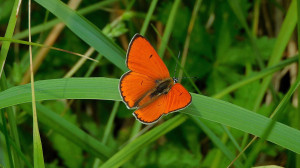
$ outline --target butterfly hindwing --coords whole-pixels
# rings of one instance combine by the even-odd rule
[[[163,95],[148,105],[139,109],[138,109],[133,113],[136,118],[137,119],[141,122],[145,124],[149,124],[154,122],[156,121],[163,115],[167,105],[167,96],[165,95]]]
[[[167,105],[164,113],[167,114],[171,112],[173,112],[177,111],[186,107],[191,103],[192,99],[192,98],[190,94],[181,84],[177,83],[175,84],[174,84],[170,90],[167,95]]]
[[[138,73],[146,75],[150,77],[155,80],[161,80],[170,77],[169,72],[166,66],[155,50],[146,38],[138,34],[136,34],[132,39],[128,48],[127,53],[127,61],[126,59],[127,66],[130,70]]]

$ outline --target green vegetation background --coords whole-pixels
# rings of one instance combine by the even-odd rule
[[[0,167],[40,167],[36,162],[45,163],[45,167],[165,167],[226,167],[254,137],[259,137],[234,163],[234,167],[248,167],[256,165],[277,165],[287,167],[300,167],[300,114],[297,108],[298,94],[297,88],[300,83],[297,73],[298,69],[294,63],[298,61],[297,50],[297,1],[272,1],[261,0],[247,1],[229,0],[193,1],[169,0],[165,1],[117,0],[82,0],[75,12],[59,0],[36,0],[32,2],[32,42],[50,46],[46,39],[55,38],[52,46],[69,51],[86,55],[100,62],[88,60],[69,53],[52,49],[44,53],[40,52],[45,49],[33,44],[33,55],[37,69],[35,76],[35,85],[40,136],[42,144],[42,152],[33,153],[36,140],[32,138],[33,124],[31,104],[31,92],[29,84],[30,76],[26,76],[29,66],[28,37],[28,12],[27,1],[23,1],[17,18],[15,12],[19,1],[0,0],[0,36],[1,52],[0,63],[4,65],[1,81],[0,105],[1,111],[0,132]],[[178,69],[176,76],[191,77],[197,78],[182,79],[181,83],[192,93],[193,102],[190,107],[180,112],[165,116],[152,126],[140,125],[121,101],[118,91],[118,79],[127,69],[125,65],[125,54],[128,44],[135,33],[140,33],[147,37],[163,59],[172,75],[176,64],[186,60]],[[58,31],[61,22],[67,26]],[[183,53],[177,61],[178,52]]]

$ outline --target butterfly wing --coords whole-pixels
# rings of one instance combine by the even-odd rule
[[[142,36],[138,34],[136,34],[132,39],[129,45],[129,47],[127,51],[127,58],[126,63],[128,68],[132,71],[149,76],[150,77],[155,80],[159,80],[168,78],[170,77],[169,72],[166,66],[155,50],[148,41],[147,39]]]
[[[136,104],[135,103],[144,95],[150,90],[154,88],[155,86],[155,81],[149,77],[145,75],[141,74],[131,71],[129,71],[122,76],[120,80],[119,88],[121,96],[128,108],[132,108],[136,106]]]
[[[191,103],[192,99],[191,95],[190,94],[181,84],[177,83],[175,84],[174,84],[170,90],[167,95],[167,105],[165,110],[165,114],[166,114],[180,110],[185,108]]]
[[[136,118],[136,119],[145,124],[150,124],[157,121],[164,113],[165,109],[166,109],[167,101],[167,96],[165,95],[163,95],[159,97],[154,101],[148,105],[139,109],[138,109],[133,113]]]
[[[172,86],[172,87],[168,93],[169,94],[163,95],[159,97],[154,101],[148,105],[139,109],[134,112],[134,115],[137,119],[145,124],[149,124],[155,122],[164,114],[168,114],[185,108],[191,103],[192,99],[191,95],[190,94],[181,84],[177,83]]]

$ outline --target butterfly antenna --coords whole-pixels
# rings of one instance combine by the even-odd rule
[[[188,79],[192,78],[193,79],[197,79],[201,77],[182,77],[180,78],[179,79]],[[178,80],[178,79],[177,79],[177,80]]]
[[[174,79],[176,79],[176,75],[175,77],[176,74],[177,66],[177,60],[176,62],[174,74]],[[178,61],[180,56],[180,52],[179,50],[178,57]]]

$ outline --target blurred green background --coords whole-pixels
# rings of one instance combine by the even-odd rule
[[[76,77],[88,78],[92,77],[119,78],[125,71],[125,53],[133,34],[140,33],[148,39],[163,59],[172,77],[177,63],[181,63],[176,75],[183,78],[181,82],[189,92],[197,93],[210,97],[218,98],[267,117],[273,112],[296,80],[298,73],[298,65],[290,63],[297,61],[297,33],[296,25],[297,19],[296,0],[250,0],[246,1],[230,0],[195,0],[191,1],[171,0],[162,1],[138,0],[78,0],[62,1],[52,0],[47,1],[39,0],[32,2],[31,21],[32,41],[47,46],[52,46],[75,53],[85,54],[99,62],[84,59],[73,54],[42,47],[33,46],[33,54],[35,70],[35,81]],[[47,167],[126,167],[226,167],[251,140],[254,136],[246,132],[204,119],[198,120],[187,118],[180,123],[167,126],[156,134],[147,135],[148,139],[134,150],[124,148],[129,144],[135,145],[134,140],[143,133],[155,128],[169,120],[182,114],[175,113],[164,117],[151,127],[139,124],[132,115],[133,110],[128,110],[124,104],[118,100],[114,101],[89,99],[85,100],[79,98],[39,101],[37,106],[38,112],[54,115],[53,121],[46,117],[39,118],[40,122],[39,127],[45,165]],[[2,105],[0,144],[0,167],[33,167],[32,114],[31,103],[24,103],[16,106]],[[300,167],[300,160],[296,153],[281,146],[267,141],[261,141],[250,146],[235,163],[234,167],[242,167],[266,165],[276,165],[286,167]],[[6,76],[5,82],[9,88],[30,83],[28,46],[12,41],[6,58],[1,51],[1,57],[6,59],[3,72]],[[28,12],[27,1],[22,2],[17,18],[12,11],[16,5],[13,0],[0,0],[0,36],[4,37],[8,30],[8,22],[15,20],[13,39],[28,41]],[[299,129],[298,93],[290,93],[291,99],[284,101],[285,107],[275,120],[292,128]],[[252,82],[241,84],[231,91],[223,94],[224,89],[252,76],[256,77]],[[268,76],[257,77],[260,72],[271,66],[277,67],[276,73],[272,74],[272,79]],[[292,60],[279,67],[280,60]],[[11,147],[7,147],[8,137],[12,136]],[[13,121],[9,119],[8,112],[15,114]],[[86,136],[94,139],[89,142],[84,142]],[[75,15],[64,3],[77,11]],[[9,122],[14,122],[17,128],[12,128]],[[108,152],[102,155],[96,152],[103,150]],[[177,61],[177,56],[180,51],[181,57]],[[81,19],[87,24],[82,26]],[[12,135],[14,129],[18,132]],[[73,139],[74,134],[79,137]],[[189,113],[188,109],[183,113]],[[4,38],[0,42],[4,43]],[[183,77],[193,77],[188,79]],[[186,62],[182,63],[183,58]]]

